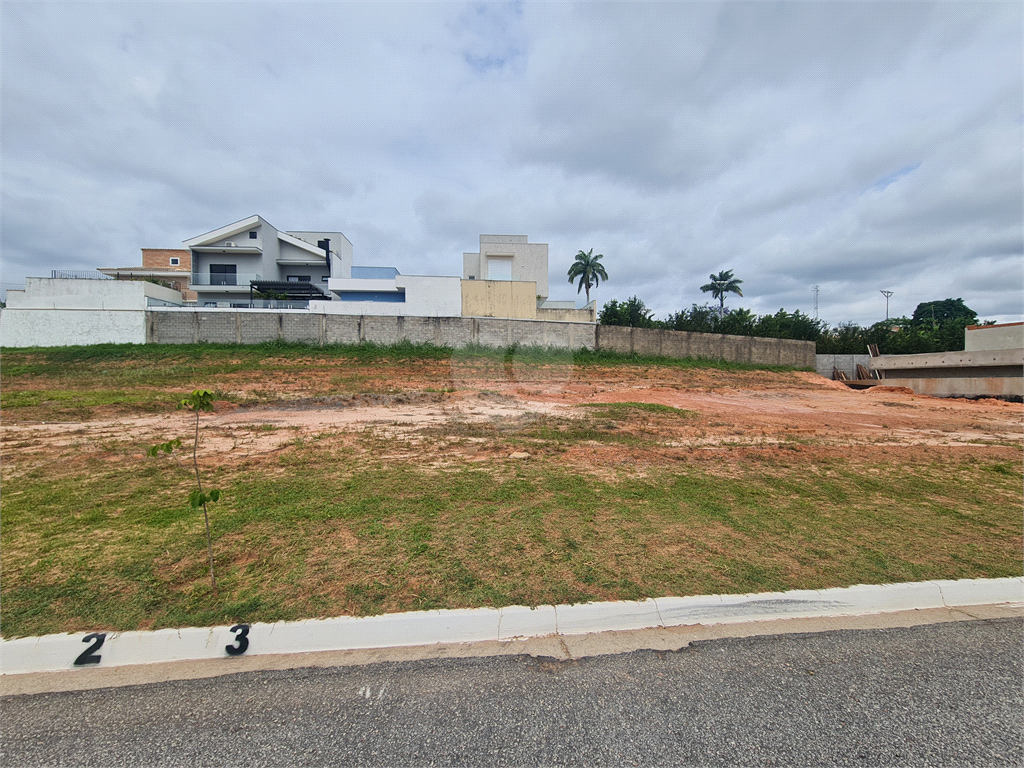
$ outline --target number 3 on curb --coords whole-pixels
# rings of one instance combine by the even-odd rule
[[[226,652],[232,656],[237,656],[243,654],[247,650],[249,643],[248,637],[249,625],[245,624],[238,624],[231,627],[230,631],[236,634],[235,639],[236,645],[229,645],[225,647]]]
[[[104,644],[106,633],[91,633],[82,638],[83,643],[91,643],[75,660],[73,666],[81,666],[95,664],[99,664],[101,660],[101,655],[96,653]]]

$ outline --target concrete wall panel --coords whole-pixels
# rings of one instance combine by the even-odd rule
[[[389,317],[381,316],[362,316],[361,321],[361,341],[379,344],[392,344],[402,339],[399,333],[400,318],[393,316]]]
[[[441,318],[417,317],[407,317],[403,319],[402,338],[412,343],[417,344],[429,343],[434,344]]]
[[[936,397],[1001,397],[1019,400],[1024,397],[1024,377],[1018,376],[1013,377],[1009,376],[983,377],[966,375],[957,377],[929,378],[886,378],[881,384],[885,386],[908,387],[918,394]]]
[[[509,321],[504,319],[484,318],[475,319],[477,331],[476,343],[486,346],[507,346],[515,342],[510,333]]]
[[[840,370],[852,379],[856,379],[856,365],[859,364],[867,368],[871,359],[869,355],[835,354],[821,354],[816,356],[815,367],[818,374],[828,379],[832,379],[833,368]]]
[[[281,336],[284,341],[318,344],[322,343],[321,330],[321,325],[326,315],[298,312],[294,313],[282,313]]]
[[[115,310],[5,309],[0,312],[0,346],[13,348],[34,346],[49,347],[56,346],[89,345],[104,343],[127,343],[146,344],[146,312],[142,310]]]
[[[227,343],[256,343],[281,340],[283,336],[282,331],[285,315],[279,312],[248,311],[244,312],[226,310],[222,310],[217,313],[232,322],[232,328]],[[225,341],[219,337],[216,341]]]
[[[344,315],[324,315],[325,329],[324,340],[326,344],[357,344],[360,340],[360,317]]]
[[[970,326],[965,329],[965,351],[970,352],[992,350],[1024,348],[1024,323],[1008,323],[989,326]]]

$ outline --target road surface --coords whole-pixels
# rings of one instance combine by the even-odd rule
[[[6,697],[2,704],[2,765],[192,766],[259,765],[934,765],[1024,765],[1024,708],[1021,619],[995,619],[876,630],[854,630],[702,641],[676,652],[645,651],[567,661],[521,657],[428,660],[350,667],[243,673],[215,678],[86,691]]]

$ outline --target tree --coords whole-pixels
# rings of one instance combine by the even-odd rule
[[[936,326],[940,325],[950,320],[966,320],[965,325],[974,324],[977,320],[977,313],[965,305],[961,298],[954,299],[948,298],[944,300],[920,303],[914,311],[911,322],[915,326],[925,324]]]
[[[743,281],[734,278],[732,269],[709,275],[711,282],[700,287],[703,292],[711,292],[713,297],[719,299],[721,309],[724,310],[724,302],[725,294],[731,292],[743,297],[742,290],[738,287]]]
[[[579,281],[578,293],[585,288],[588,306],[590,302],[589,292],[592,287],[597,287],[601,280],[607,281],[608,277],[605,269],[599,260],[603,258],[603,254],[593,255],[593,249],[587,252],[579,251],[568,271],[568,282],[573,283],[578,277]]]
[[[652,328],[655,324],[651,317],[652,313],[637,296],[633,296],[627,301],[621,303],[613,299],[605,304],[599,315],[599,323],[603,325],[613,325],[629,327]]]

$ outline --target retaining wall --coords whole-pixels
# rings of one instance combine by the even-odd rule
[[[856,365],[859,364],[867,368],[871,359],[869,355],[837,354],[817,354],[816,359],[816,371],[825,378],[832,379],[833,367],[846,374],[849,379],[857,379]]]

